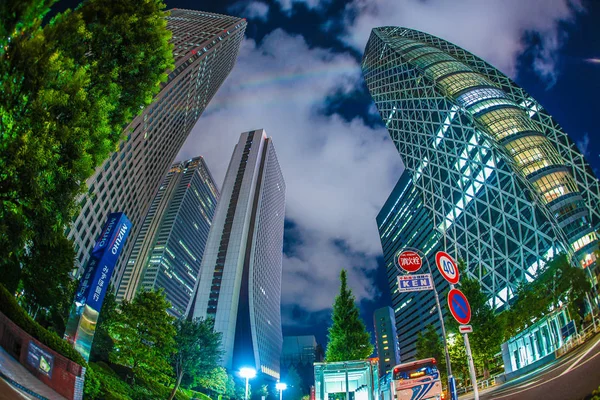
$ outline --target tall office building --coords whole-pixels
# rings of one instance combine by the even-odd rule
[[[478,279],[493,308],[501,309],[514,295],[520,282],[535,280],[540,268],[557,252],[567,252],[580,267],[597,270],[594,252],[598,247],[597,230],[600,226],[600,190],[598,180],[574,144],[541,105],[505,75],[472,54],[446,41],[419,31],[395,27],[373,28],[362,62],[363,74],[379,112],[404,162],[410,182],[404,184],[408,190],[415,190],[414,198],[404,199],[409,203],[420,202],[422,210],[416,210],[412,220],[407,220],[413,210],[395,210],[402,216],[392,222],[386,215],[380,223],[384,250],[386,245],[385,230],[405,231],[404,224],[415,222],[414,218],[427,218],[405,237],[425,251],[430,246],[439,246],[467,263],[469,276]],[[396,310],[407,307],[406,316],[414,306],[402,301]],[[392,261],[403,248],[401,243],[394,251]],[[421,244],[411,235],[423,235]]]
[[[559,250],[574,256],[580,266],[587,267],[595,264],[594,250],[598,248],[598,238],[595,229],[600,226],[600,193],[598,180],[570,139],[539,104],[506,76],[482,60],[460,48],[434,36],[405,28],[383,27],[372,31],[362,62],[363,72],[370,92],[411,177],[427,208],[436,230],[443,234],[446,248],[457,258],[463,258],[470,268],[469,273],[478,279],[496,307],[501,306],[512,297],[519,282],[534,279],[540,265]]]
[[[373,318],[377,353],[379,360],[379,376],[382,377],[393,369],[397,365],[401,363],[394,311],[391,307],[384,307],[375,310]]]
[[[315,362],[322,362],[322,356],[319,351],[320,347],[317,343],[316,339],[314,335],[305,335],[303,336],[287,336],[283,337],[283,342],[281,358],[281,363],[285,366],[293,366],[297,368],[300,365],[309,365],[311,372],[313,368],[312,364]]]
[[[153,200],[134,245],[125,269],[117,295],[119,301],[132,299],[137,290],[148,290],[163,289],[168,300],[172,305],[169,311],[172,315],[179,318],[184,317],[192,299],[193,291],[199,276],[201,262],[219,195],[217,186],[202,157],[198,157],[172,165]]]
[[[266,378],[279,379],[282,339],[280,309],[283,238],[285,203],[285,185],[272,141],[262,129],[243,133],[233,153],[228,169],[204,254],[196,298],[190,313],[194,317],[214,318],[216,330],[222,333],[224,355],[222,363],[229,370],[251,365]]]
[[[438,251],[443,250],[442,235],[434,229],[433,223],[429,211],[423,205],[424,201],[421,193],[413,183],[409,173],[405,171],[392,191],[376,218],[386,266],[393,307],[394,322],[397,331],[400,359],[404,362],[416,360],[416,343],[418,333],[424,331],[428,325],[433,324],[441,333],[441,327],[436,309],[435,299],[432,291],[419,291],[404,293],[400,293],[397,288],[397,282],[398,270],[396,260],[398,254],[407,248],[420,249],[423,253],[424,257],[422,270],[418,273],[428,273],[427,262],[431,266],[436,286],[440,292],[449,286],[438,271],[435,265],[435,255]],[[447,307],[442,307],[442,311],[447,317]]]
[[[303,336],[284,336],[281,358],[281,373],[283,381],[290,381],[287,379],[292,368],[298,373],[302,381],[302,391],[309,394],[311,386],[314,386],[314,368],[313,363],[323,361],[324,355],[323,348],[318,344],[314,335],[305,335]]]
[[[74,240],[79,266],[84,265],[89,257],[95,239],[99,234],[107,215],[114,211],[123,211],[132,222],[132,237],[137,237],[149,206],[162,180],[194,125],[234,65],[246,25],[243,19],[198,11],[173,9],[168,17],[168,28],[173,32],[172,41],[174,48],[175,66],[152,103],[124,129],[126,137],[119,147],[87,181],[88,193],[80,199],[81,212],[67,231],[68,237]],[[131,240],[126,245],[111,281],[117,288],[135,241]]]

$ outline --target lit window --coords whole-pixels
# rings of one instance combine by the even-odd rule
[[[592,242],[597,240],[597,236],[595,232],[590,232],[579,239],[572,244],[574,251],[578,251],[579,250],[588,244]]]

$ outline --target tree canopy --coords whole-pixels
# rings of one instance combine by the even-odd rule
[[[150,382],[154,381],[166,384],[170,383],[172,377],[171,356],[177,351],[175,339],[177,331],[173,323],[174,318],[166,312],[170,306],[163,292],[143,291],[137,294],[132,302],[124,301],[121,305],[114,322],[109,328],[110,335],[113,341],[114,349],[109,355],[110,362],[130,368],[133,380],[138,377]]]
[[[373,351],[370,335],[366,330],[364,322],[360,319],[359,310],[355,303],[355,298],[352,293],[351,289],[347,288],[347,273],[343,269],[340,274],[341,285],[339,294],[336,298],[333,306],[332,325],[329,329],[328,339],[329,339],[326,352],[326,361],[331,362],[340,361],[361,360],[365,359],[371,355]]]
[[[0,278],[13,293],[21,281],[25,300],[41,307],[48,307],[68,290],[65,286],[74,263],[75,253],[71,242],[65,238],[65,229],[70,225],[77,210],[76,197],[84,193],[85,181],[124,138],[122,128],[148,104],[166,79],[166,71],[173,67],[172,45],[168,43],[171,33],[166,29],[165,6],[161,0],[86,0],[77,8],[57,15],[42,27],[42,22],[54,0],[5,0],[0,6],[0,139],[0,269],[4,272]],[[39,285],[40,276],[44,277],[44,285]]]
[[[517,291],[516,299],[509,309],[504,312],[507,326],[505,338],[512,336],[529,326],[532,322],[544,316],[552,310],[558,308],[562,304],[567,304],[572,318],[579,324],[583,314],[585,302],[585,293],[590,290],[591,286],[583,269],[571,265],[566,255],[560,254],[549,261],[543,271],[534,281],[522,284]]]
[[[416,359],[435,358],[440,372],[444,378],[447,374],[445,353],[441,337],[438,333],[434,325],[430,323],[424,331],[418,332],[416,344]],[[443,379],[444,382],[447,379]]]
[[[285,394],[285,398],[291,400],[301,400],[304,394],[303,387],[303,381],[295,367],[291,366],[288,371],[286,376],[285,381],[288,386]]]
[[[472,317],[470,323],[473,327],[473,332],[469,334],[469,338],[472,351],[475,362],[483,366],[485,376],[489,376],[490,363],[494,358],[495,355],[501,351],[501,345],[505,339],[504,335],[505,329],[505,319],[504,315],[497,315],[490,305],[488,304],[486,296],[481,289],[481,285],[477,280],[464,276],[461,280],[460,285],[460,289],[466,296],[470,304]],[[450,318],[450,329],[456,333],[458,332],[458,323],[452,318]]]
[[[176,335],[175,339],[176,345],[176,351],[172,357],[172,363],[176,377],[176,381],[169,400],[174,397],[181,382],[184,376],[192,378],[219,371],[216,369],[222,356],[221,343],[221,333],[214,330],[214,319],[196,319],[192,320],[184,319],[175,320]]]

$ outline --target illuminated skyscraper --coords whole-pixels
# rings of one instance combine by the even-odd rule
[[[117,296],[118,300],[131,300],[138,290],[148,290],[163,289],[168,300],[171,304],[170,313],[179,318],[184,317],[189,306],[198,277],[202,258],[219,195],[216,184],[202,157],[197,157],[190,160],[172,165],[153,200],[134,245],[123,275]]]
[[[79,265],[85,265],[97,237],[108,214],[114,211],[124,212],[132,222],[132,238],[137,237],[149,206],[157,191],[160,184],[188,135],[207,105],[230,72],[234,65],[247,22],[239,18],[190,10],[173,9],[168,17],[168,27],[173,33],[171,41],[174,47],[175,66],[152,103],[124,129],[125,139],[111,157],[105,161],[87,181],[89,192],[80,200],[81,212],[67,231],[68,237],[74,240]],[[112,278],[112,283],[118,288],[135,240],[129,240],[126,245]]]
[[[222,333],[224,355],[222,363],[228,369],[252,366],[270,380],[279,379],[282,338],[280,309],[283,237],[285,205],[285,185],[272,140],[263,129],[242,133],[230,162],[202,261],[201,274],[197,289],[196,299],[190,311],[192,317],[214,318],[216,330]]]
[[[418,31],[395,27],[373,28],[362,62],[363,73],[373,100],[403,160],[411,180],[443,245],[455,258],[466,260],[469,275],[479,280],[493,308],[503,307],[514,294],[519,283],[535,279],[539,268],[557,252],[565,252],[574,257],[574,263],[583,267],[595,266],[594,250],[598,248],[596,229],[600,226],[600,192],[598,180],[573,143],[541,105],[505,75],[472,54],[446,41]]]

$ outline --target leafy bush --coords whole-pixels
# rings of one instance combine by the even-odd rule
[[[0,283],[0,311],[7,317],[26,332],[45,345],[69,359],[87,368],[87,363],[83,358],[69,343],[62,339],[56,334],[45,329],[31,318],[22,307],[20,307],[13,295]]]
[[[131,387],[116,374],[109,366],[104,363],[92,363],[90,365],[90,369],[92,369],[95,376],[99,382],[99,398],[110,400],[126,400],[131,399]]]
[[[101,383],[93,369],[90,365],[86,371],[84,385],[84,395],[86,399],[92,400],[97,398],[100,393]]]

